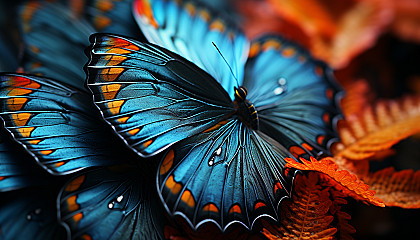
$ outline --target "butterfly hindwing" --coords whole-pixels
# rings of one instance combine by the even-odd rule
[[[3,128],[0,132],[0,192],[8,191],[23,188],[30,186],[38,186],[47,183],[51,178],[47,172],[38,165],[36,163],[30,155],[19,145],[10,139],[5,130]]]
[[[334,128],[340,113],[337,106],[339,91],[338,87],[333,82],[331,70],[321,62],[315,60],[304,50],[295,44],[275,36],[266,36],[254,41],[251,48],[250,58],[246,65],[244,85],[248,90],[248,99],[255,105],[260,121],[260,129],[283,145],[296,156],[303,154],[309,154],[315,156],[320,152],[328,153],[331,143],[338,139]]]
[[[0,204],[0,239],[5,240],[24,239],[45,240],[66,239],[66,231],[59,223],[57,218],[56,199],[58,191],[56,190],[54,186],[43,186],[41,187],[34,187],[3,193],[1,193]],[[57,183],[61,181],[54,180],[49,182]]]
[[[147,178],[142,177],[140,173],[141,169],[135,166],[124,165],[97,169],[87,171],[76,176],[67,183],[63,188],[59,197],[60,219],[71,230],[71,239],[90,239],[94,240],[109,239],[163,239],[162,233],[165,222],[165,218],[152,183],[146,181]]]
[[[14,139],[24,146],[38,161],[42,166],[52,173],[57,174],[65,174],[79,170],[86,167],[101,166],[117,163],[119,161],[111,161],[109,157],[117,154],[118,142],[109,141],[114,137],[105,124],[99,121],[99,114],[91,109],[95,109],[88,94],[79,91],[46,78],[17,74],[2,74],[0,78],[0,114],[8,131],[13,135]]]
[[[249,47],[249,43],[245,36],[232,24],[223,17],[227,16],[221,16],[207,7],[202,6],[196,1],[173,1],[157,0],[153,1],[145,0],[135,0],[133,11],[136,19],[141,29],[149,41],[156,44],[164,47],[184,57],[213,76],[224,88],[232,98],[233,90],[237,83],[236,78],[240,85],[243,78],[243,71]]]
[[[171,144],[210,128],[226,118],[234,109],[233,104],[224,89],[208,74],[183,58],[160,47],[112,35],[96,34],[91,37],[92,44],[89,50],[91,59],[87,66],[88,78],[88,86],[94,94],[95,103],[101,111],[106,121],[110,123],[121,137],[135,150],[142,155],[150,155],[155,154]]]
[[[214,222],[223,230],[233,223],[238,222],[251,229],[255,220],[262,216],[269,216],[274,219],[278,219],[277,211],[280,201],[285,197],[290,197],[293,174],[289,174],[285,178],[284,170],[286,150],[264,135],[249,129],[237,119],[233,119],[216,129],[182,141],[172,146],[162,160],[158,173],[158,183],[159,193],[167,209],[171,214],[184,216],[195,229],[202,224],[210,221]]]

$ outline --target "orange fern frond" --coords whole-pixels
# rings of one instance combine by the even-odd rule
[[[372,189],[376,191],[376,196],[384,201],[387,206],[395,206],[405,208],[420,208],[420,170],[415,172],[412,170],[405,170],[396,172],[394,168],[390,167],[370,174],[367,176],[363,177],[363,179]]]
[[[324,180],[329,181],[330,186],[332,186],[338,190],[341,191],[348,196],[353,198],[357,200],[363,201],[378,206],[385,206],[383,202],[379,198],[374,197],[376,191],[369,190],[369,186],[360,180],[357,175],[353,174],[346,170],[340,169],[338,165],[332,160],[334,159],[329,157],[319,160],[319,161],[312,157],[311,156],[310,161],[301,158],[302,163],[299,163],[294,160],[290,158],[285,159],[287,163],[286,167],[302,170],[317,171],[323,173],[329,177]]]
[[[344,97],[341,101],[341,108],[344,116],[348,116],[359,113],[364,107],[368,105],[369,101],[369,96],[370,88],[366,80],[361,79],[354,81],[352,78],[352,81],[347,82],[343,87],[346,93]]]
[[[281,214],[281,221],[279,226],[264,224],[264,228],[262,232],[269,240],[278,239],[305,239],[309,240],[314,239],[320,239],[324,240],[331,239],[335,239],[334,234],[338,231],[331,224],[334,218],[329,212],[329,210],[332,205],[328,188],[323,188],[319,183],[319,176],[315,173],[309,173],[308,176],[299,175],[296,180],[295,190],[295,194],[292,201],[283,201],[280,212]]]
[[[389,101],[379,102],[372,107],[366,108],[361,114],[349,116],[338,124],[338,129],[341,141],[333,146],[332,150],[334,157],[342,157],[353,160],[366,159],[373,156],[378,153],[388,149],[394,144],[407,137],[420,131],[420,97],[408,97],[398,101]]]

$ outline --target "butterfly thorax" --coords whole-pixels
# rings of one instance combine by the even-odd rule
[[[234,103],[236,106],[236,114],[243,123],[249,127],[253,129],[258,130],[259,126],[259,121],[257,112],[254,106],[250,101],[246,99],[247,93],[247,89],[244,87],[240,87],[236,88],[235,86],[234,91],[235,89],[235,98]]]

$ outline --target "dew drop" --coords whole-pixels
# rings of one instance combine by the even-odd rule
[[[108,205],[108,207],[109,209],[113,209],[114,205],[114,202],[110,202]]]
[[[220,147],[215,151],[215,155],[219,156],[221,154],[222,150]]]
[[[286,79],[282,77],[280,79],[279,77],[278,84],[283,86],[284,85],[286,84]]]
[[[214,157],[213,157],[209,160],[208,164],[209,166],[213,166],[214,162]]]
[[[31,220],[32,218],[31,214],[27,214],[26,218],[27,220]]]
[[[122,200],[123,198],[123,195],[119,195],[121,196],[117,197],[117,199],[116,199],[119,204]]]
[[[279,95],[283,93],[284,90],[283,87],[278,87],[274,89],[274,93],[275,95]]]

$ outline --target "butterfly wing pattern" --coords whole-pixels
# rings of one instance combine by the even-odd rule
[[[96,169],[86,171],[75,176],[63,187],[59,197],[59,217],[66,227],[70,229],[72,234],[71,239],[91,239],[95,240],[106,239],[163,239],[163,228],[165,221],[162,207],[157,200],[157,195],[153,185],[148,183],[145,178],[140,175],[141,169],[135,165],[122,165]]]
[[[237,80],[241,84],[244,72],[243,70],[249,50],[249,42],[241,31],[238,30],[235,25],[226,20],[226,16],[218,14],[207,7],[201,5],[196,1],[163,1],[135,0],[133,8],[134,16],[146,37],[150,42],[161,46],[182,56],[207,72],[221,84],[231,97],[233,96],[233,90]],[[223,58],[221,55],[217,49],[223,54]],[[222,63],[225,60],[227,64]]]
[[[91,103],[91,98],[88,94],[46,78],[19,74],[1,74],[0,79],[0,97],[1,117],[4,121],[6,129],[13,135],[14,139],[26,148],[46,170],[54,174],[67,174],[87,167],[111,165],[122,161],[113,160],[108,156],[116,156],[120,152],[113,149],[118,149],[119,144],[109,140],[115,138],[111,132],[104,131],[108,126],[99,120],[99,114],[91,110],[95,108]]]
[[[248,99],[254,104],[259,117],[260,129],[286,147],[295,157],[304,156],[312,156],[316,157],[322,153],[329,154],[329,149],[332,143],[339,140],[335,128],[337,122],[342,116],[338,106],[339,99],[341,98],[342,92],[333,79],[332,70],[323,63],[312,58],[308,52],[295,44],[277,36],[268,35],[252,41],[250,56],[245,68],[244,86],[249,90]]]
[[[233,111],[234,107],[229,97],[222,87],[203,71],[183,58],[160,47],[110,35],[96,34],[91,37],[92,44],[90,51],[91,59],[87,66],[88,74],[88,87],[92,90],[96,104],[101,111],[104,117],[115,129],[118,134],[135,150],[142,156],[147,156],[158,153],[171,144],[203,131],[224,120],[229,113]],[[207,91],[210,87],[211,92]]]

